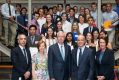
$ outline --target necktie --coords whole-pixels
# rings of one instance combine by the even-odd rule
[[[33,46],[34,43],[34,36],[31,36],[31,42]]]
[[[91,26],[90,28],[90,32],[92,32]]]
[[[89,28],[89,32],[91,32],[92,31],[90,26]]]
[[[81,60],[82,52],[82,51],[80,47],[79,57],[78,62],[78,66],[80,61]]]
[[[10,4],[8,4],[9,12],[9,16],[11,16],[11,11]]]
[[[27,54],[25,48],[23,50],[24,56],[27,62],[28,65],[28,61]]]
[[[65,59],[65,55],[63,50],[63,46],[61,46],[61,53],[63,60]]]

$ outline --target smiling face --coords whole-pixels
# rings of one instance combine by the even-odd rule
[[[39,14],[37,13],[35,13],[34,18],[36,20],[40,19],[39,18]]]
[[[24,9],[21,9],[21,12],[24,16],[27,12],[27,9],[26,8],[22,8]]]
[[[98,31],[94,31],[93,34],[94,39],[98,39],[99,35]]]
[[[108,11],[109,13],[112,9],[112,7],[111,3],[108,3],[106,6],[107,13]]]
[[[78,11],[78,7],[76,5],[74,8],[75,13],[79,12]]]
[[[93,18],[91,16],[90,18],[89,16],[88,21],[89,26],[92,26],[94,22]]]
[[[60,30],[57,34],[57,39],[58,43],[63,44],[65,39],[65,33],[61,31]]]
[[[58,29],[62,29],[62,23],[60,21],[57,23],[57,27]]]
[[[72,28],[73,30],[77,30],[78,28],[78,26],[76,22],[74,24],[73,22]]]
[[[81,14],[79,17],[79,22],[83,24],[84,22],[84,18]]]
[[[44,53],[44,51],[46,47],[44,42],[43,42],[39,44],[39,51],[43,53]]]
[[[48,32],[47,32],[49,36],[51,36],[52,38],[53,32],[52,28],[48,28]]]
[[[103,32],[100,32],[99,37],[102,38],[106,38],[107,36],[108,35]]]
[[[82,6],[81,5],[79,12],[79,13],[83,15],[85,11],[85,8]]]
[[[85,44],[85,37],[83,35],[79,35],[78,38],[77,42],[78,46],[79,47],[83,47]]]
[[[49,22],[51,22],[52,18],[51,15],[48,14],[46,17],[46,21]]]
[[[105,50],[107,45],[106,46],[106,41],[104,39],[100,39],[99,42],[99,46],[101,50]]]
[[[44,11],[41,7],[41,9],[39,9],[39,15],[42,16],[44,15]]]
[[[35,27],[31,27],[29,30],[29,34],[32,36],[34,36],[36,33],[36,28]]]
[[[87,7],[85,10],[85,14],[90,14],[90,11]]]
[[[69,13],[71,17],[74,16],[75,13],[73,9],[72,10],[71,8]]]
[[[90,41],[91,39],[92,41],[92,37],[91,33],[87,33],[86,38],[86,40]]]
[[[67,18],[67,15],[65,14],[64,13],[61,17],[64,22]]]
[[[68,34],[67,37],[66,37],[68,42],[71,42],[72,40],[72,35],[70,34]]]

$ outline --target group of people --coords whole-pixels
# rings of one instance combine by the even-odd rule
[[[92,48],[86,47],[86,38],[84,35],[80,34],[78,35],[77,42],[77,47],[71,50],[71,47],[68,45],[64,43],[65,38],[65,34],[63,31],[59,31],[57,34],[57,42],[49,47],[48,52],[46,51],[47,47],[46,42],[41,39],[42,40],[39,40],[37,44],[38,52],[31,57],[31,55],[29,49],[26,47],[25,46],[27,41],[27,37],[23,34],[19,34],[17,38],[18,40],[18,46],[12,49],[11,54],[11,58],[13,66],[12,75],[12,80],[54,80],[96,80],[114,80],[114,53],[111,49],[107,48],[107,45],[108,43],[106,38],[101,38],[98,40],[99,48],[99,49],[96,53]]]
[[[46,36],[47,30],[49,27],[53,29],[54,34],[56,37],[56,33],[60,30],[63,30],[65,33],[70,32],[72,32],[75,38],[75,42],[76,41],[76,37],[78,33],[86,35],[87,31],[93,31],[93,28],[99,28],[100,30],[104,28],[103,25],[101,26],[103,27],[97,26],[97,4],[95,3],[91,3],[91,9],[84,6],[80,6],[80,9],[78,9],[78,6],[73,6],[72,8],[70,4],[66,4],[65,7],[65,11],[63,4],[58,4],[55,6],[49,7],[48,9],[48,6],[44,6],[41,8],[36,8],[38,7],[33,8],[32,15],[32,19],[29,23],[28,21],[28,17],[27,8],[22,6],[21,4],[16,4],[16,7],[15,7],[11,4],[11,0],[6,0],[6,3],[2,5],[1,6],[1,13],[3,20],[3,30],[2,30],[4,33],[4,44],[7,46],[12,46],[16,45],[15,42],[16,38],[18,34],[23,33],[27,36],[29,35],[28,29],[30,25],[36,25],[37,29],[37,35],[39,35]],[[117,0],[115,0],[117,4],[117,6],[113,11],[112,6],[112,4],[111,3],[103,4],[101,9],[102,11],[101,15],[102,15],[102,25],[106,20],[107,21],[112,21],[118,18],[118,7],[119,1]],[[105,29],[107,32],[110,44],[111,43],[115,42],[114,41],[113,39],[115,34],[115,26],[119,23],[117,22],[116,22],[107,29]],[[89,18],[92,17],[93,21],[92,22],[90,21],[89,23]],[[86,28],[88,29],[84,30]],[[77,27],[74,26],[76,25]],[[88,28],[89,27],[89,30]]]
[[[63,10],[63,4],[57,4],[57,6],[54,6],[49,8],[46,6],[41,7],[43,8],[36,9],[38,8],[33,8],[32,19],[29,23],[28,20],[27,9],[26,7],[22,7],[21,4],[16,4],[16,10],[12,4],[11,6],[11,0],[6,0],[6,3],[1,6],[1,11],[3,19],[3,24],[5,32],[5,45],[16,46],[11,51],[11,60],[13,65],[12,76],[12,80],[67,80],[114,80],[114,62],[115,64],[114,57],[113,46],[115,31],[115,27],[117,26],[118,22],[116,22],[106,29],[103,26],[99,28],[97,25],[97,6],[96,2],[91,4],[91,9],[81,6],[80,7],[79,12],[78,10],[78,6],[73,6],[72,8],[70,4],[65,4],[65,10]],[[117,4],[117,6],[113,11],[111,3],[103,4],[101,9],[102,11],[102,24],[106,21],[112,21],[118,18],[119,11],[119,0],[115,0]],[[15,42],[16,39],[16,44]]]

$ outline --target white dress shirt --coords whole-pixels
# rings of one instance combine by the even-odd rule
[[[65,33],[71,32],[71,28],[72,24],[66,20],[67,21],[63,22],[62,28]]]
[[[9,8],[8,3],[6,3],[2,5],[1,8],[1,12],[3,16],[8,18],[9,16],[10,18],[9,12]],[[14,5],[13,7],[10,3],[11,15],[12,16],[16,17],[14,16],[16,16],[15,11]]]
[[[79,27],[79,31],[82,35],[84,30],[84,29],[89,26],[87,23],[82,23],[84,24],[78,23]]]
[[[79,58],[80,48],[81,48],[82,54],[82,56],[85,48],[85,46],[84,46],[77,49],[77,67],[79,64]]]

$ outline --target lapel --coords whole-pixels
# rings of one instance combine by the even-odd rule
[[[55,44],[56,47],[56,51],[55,49],[56,53],[54,53],[57,57],[58,58],[60,59],[58,60],[64,61],[61,54],[60,49],[58,45],[58,43]]]
[[[64,44],[65,52],[65,61],[67,59],[68,53],[68,48],[66,44]]]
[[[77,49],[78,49],[77,47],[74,51],[74,61],[76,64],[77,66]]]
[[[90,52],[88,52],[88,48],[86,46],[81,57],[81,58],[79,62],[79,66],[85,57],[86,59],[86,55]]]
[[[27,56],[28,60],[28,64],[31,60],[31,57],[30,52],[28,48],[26,48]]]

